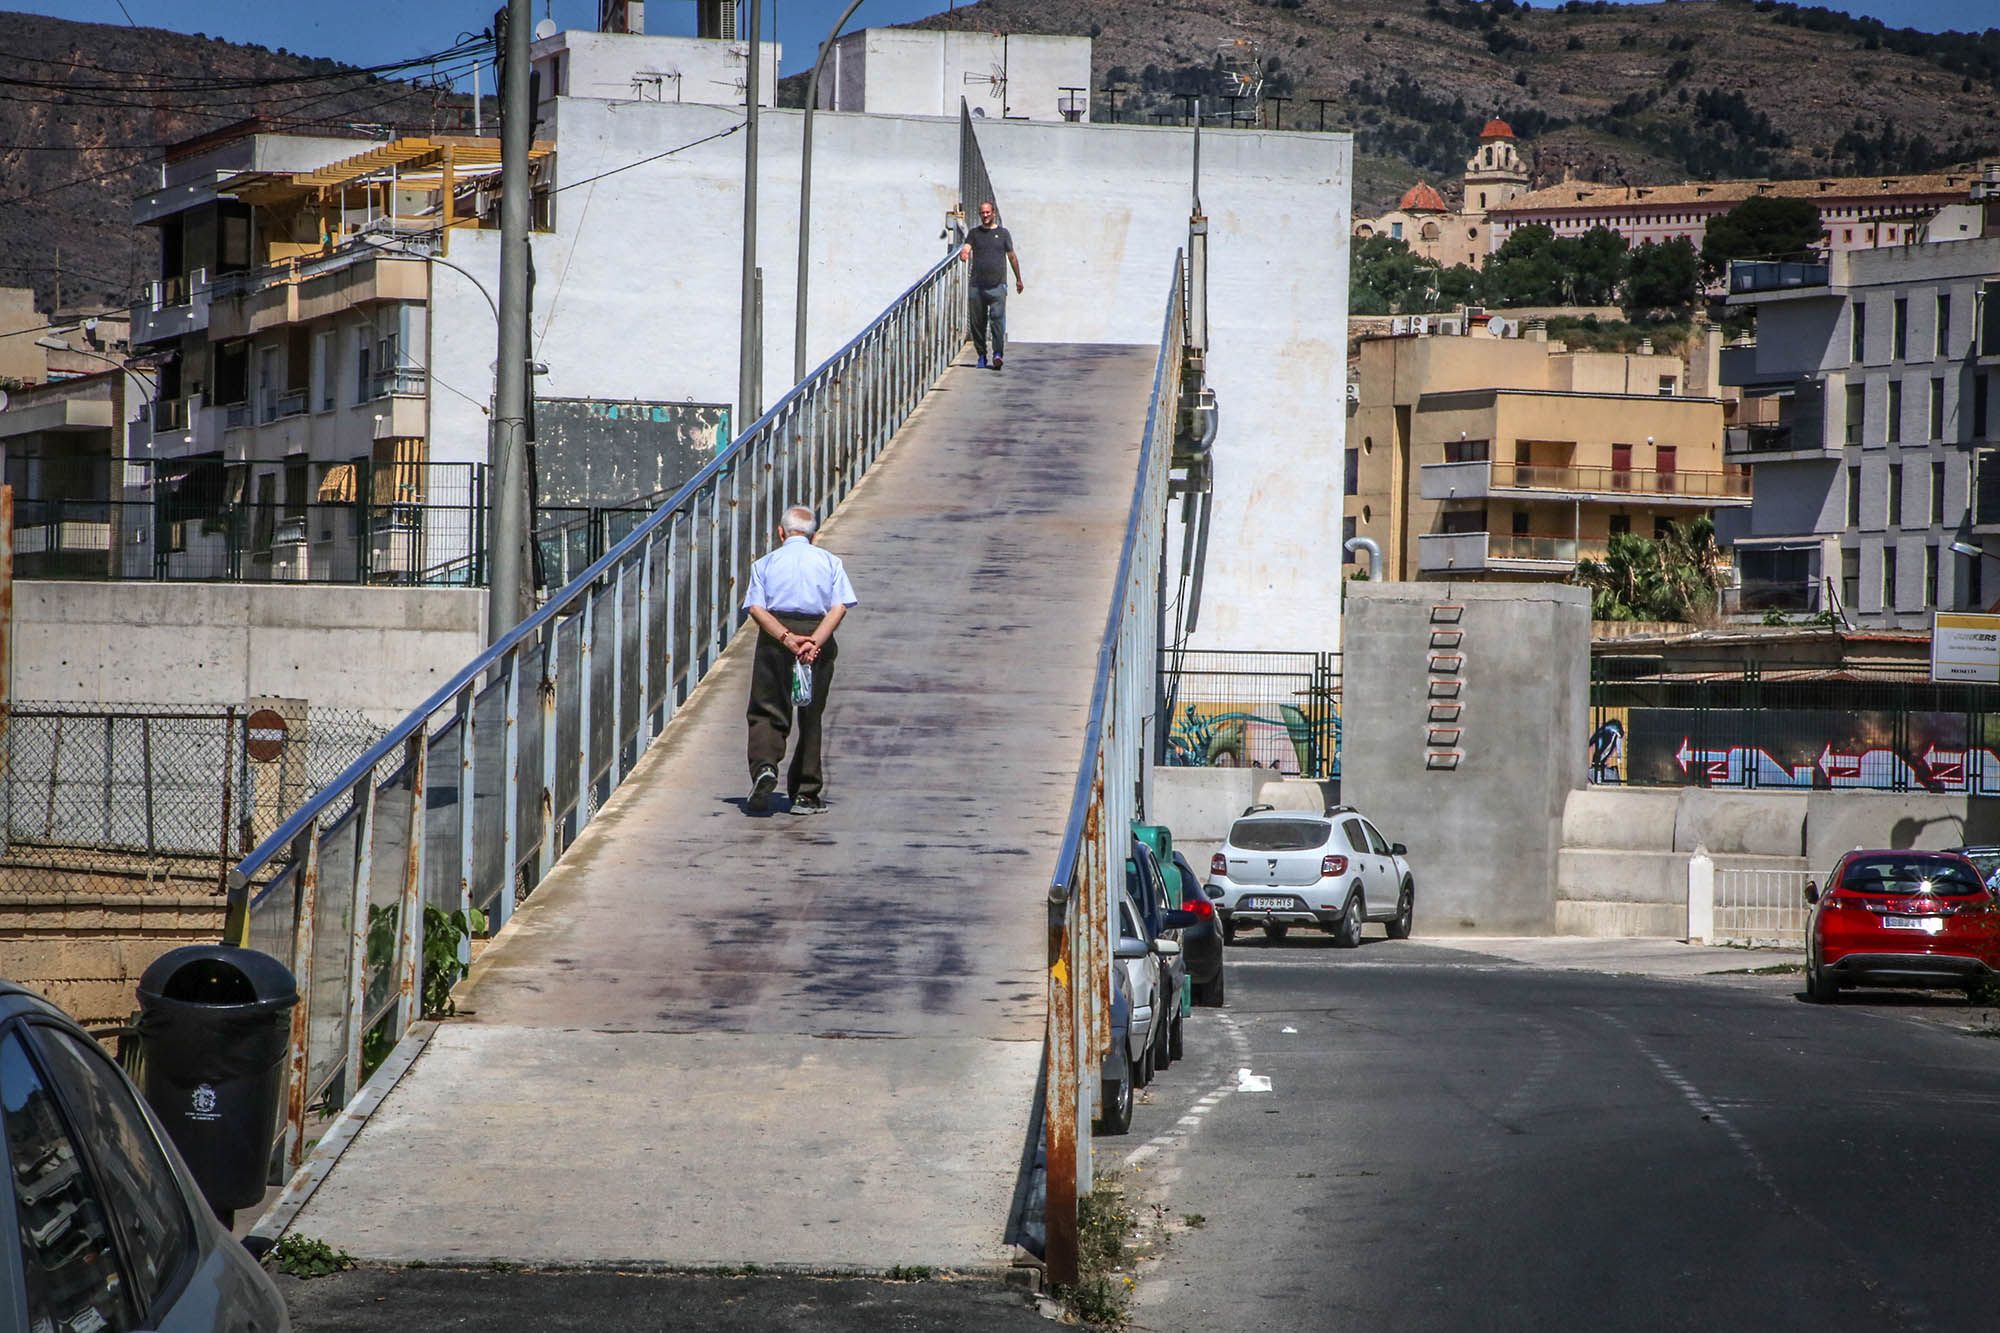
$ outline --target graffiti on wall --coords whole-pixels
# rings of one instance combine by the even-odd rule
[[[1588,747],[1590,781],[1597,784],[1839,790],[1900,790],[2000,795],[2000,718],[1957,711],[1854,711],[1766,709],[1753,714],[1735,710],[1624,707],[1599,709]],[[1754,719],[1755,736],[1744,735]]]
[[[1168,766],[1199,767],[1264,767],[1293,775],[1338,776],[1337,750],[1339,730],[1337,715],[1316,723],[1292,706],[1263,707],[1241,703],[1182,703],[1167,737]]]

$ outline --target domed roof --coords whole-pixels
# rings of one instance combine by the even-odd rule
[[[1479,137],[1481,141],[1500,138],[1511,139],[1517,138],[1514,131],[1504,120],[1493,118],[1488,121],[1481,131]]]
[[[1427,183],[1419,182],[1408,190],[1400,199],[1398,210],[1406,213],[1433,212],[1444,213],[1450,210],[1440,194]]]

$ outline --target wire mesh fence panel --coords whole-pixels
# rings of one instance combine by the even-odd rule
[[[1312,778],[1338,777],[1339,713],[1338,654],[1316,652],[1170,650],[1162,655],[1160,701],[1166,714],[1164,762],[1171,766],[1218,767],[1260,767]]]
[[[422,583],[451,561],[471,563],[483,525],[483,465],[360,460],[264,470],[215,457],[173,459],[115,458],[86,478],[58,472],[36,477],[16,506],[17,575],[24,577],[149,580],[371,583]]]
[[[473,769],[474,879],[471,892],[473,906],[492,915],[503,891],[511,894],[518,861],[508,863],[510,810],[518,811],[517,794],[509,776],[509,729],[505,710],[510,681],[502,674],[476,695],[473,708],[475,745]]]
[[[1809,910],[1802,895],[1811,873],[1804,871],[1739,868],[1720,868],[1715,872],[1714,935],[1716,942],[1768,946],[1803,946]]]
[[[311,999],[308,1029],[309,1100],[326,1088],[340,1071],[346,1059],[349,1006],[349,965],[356,952],[355,892],[360,824],[359,812],[350,812],[322,832],[313,937]],[[251,915],[253,920],[271,906],[266,899]]]
[[[555,632],[557,669],[553,712],[556,731],[553,814],[557,855],[566,844],[570,828],[569,821],[576,808],[581,787],[577,759],[581,753],[582,733],[583,660],[581,652],[583,615],[571,615],[558,622]]]
[[[460,909],[460,881],[462,877],[460,802],[464,787],[459,754],[459,720],[455,718],[432,730],[426,741],[426,784],[423,826],[424,833],[422,902],[448,914]]]
[[[1843,789],[2000,794],[2000,689],[1984,685],[1931,682],[1926,663],[1846,665],[1665,661],[1659,658],[1604,657],[1593,661],[1592,730],[1588,743],[1589,780],[1600,785],[1690,785],[1755,789]]]
[[[248,710],[97,709],[80,705],[24,702],[12,710],[0,780],[0,891],[33,894],[79,893],[220,892],[234,858],[269,831],[280,815],[317,792],[372,744],[381,732],[357,712],[309,709],[293,718],[290,727],[267,736],[252,730]]]
[[[411,836],[422,827],[415,818],[413,771],[406,764],[377,788],[370,846],[365,925],[362,937],[364,967],[362,1025],[364,1033],[370,1032],[387,1008],[397,1001],[399,972],[406,958],[401,917]],[[364,1063],[372,1066],[375,1061],[364,1056]]]

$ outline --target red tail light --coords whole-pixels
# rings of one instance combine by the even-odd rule
[[[1347,873],[1348,865],[1347,857],[1340,855],[1328,855],[1322,858],[1320,870],[1321,876],[1337,876]]]
[[[1197,892],[1194,896],[1187,899],[1182,905],[1182,909],[1199,918],[1211,918],[1214,914],[1214,907],[1205,894]]]
[[[1226,876],[1228,868],[1226,855],[1218,851],[1212,856],[1210,870],[1210,874],[1218,876]]]

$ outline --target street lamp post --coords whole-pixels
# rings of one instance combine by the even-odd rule
[[[825,63],[842,29],[858,8],[862,0],[850,0],[821,47],[807,84],[803,131],[796,281],[794,383],[802,382],[807,372],[808,274],[810,210],[812,179],[813,122],[816,109],[817,85]]]

